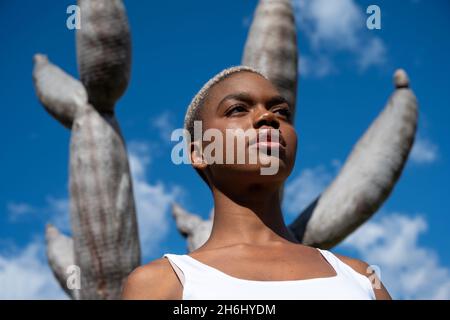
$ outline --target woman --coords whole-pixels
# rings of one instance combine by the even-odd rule
[[[201,247],[186,255],[166,254],[161,258],[138,268],[131,273],[124,286],[123,299],[390,299],[390,295],[365,262],[334,254],[329,251],[302,245],[290,232],[284,221],[280,205],[280,192],[294,165],[297,145],[297,136],[292,123],[290,107],[272,83],[257,70],[243,66],[226,69],[207,82],[191,102],[185,118],[185,128],[193,135],[194,121],[201,121],[203,131],[212,128],[218,129],[226,138],[226,130],[255,130],[260,133],[278,133],[280,138],[266,142],[259,138],[246,144],[246,155],[250,154],[255,145],[270,160],[278,160],[276,174],[261,174],[261,169],[268,164],[259,160],[255,163],[214,163],[206,161],[199,143],[205,148],[209,143],[197,139],[190,143],[190,155],[192,164],[211,189],[214,201],[214,216],[212,232],[209,238]],[[231,142],[225,138],[224,144]]]

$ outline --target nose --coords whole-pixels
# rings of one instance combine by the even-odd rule
[[[267,126],[271,127],[275,129],[279,129],[280,125],[280,123],[276,116],[271,112],[265,109],[263,109],[265,110],[256,114],[255,119],[253,125],[254,128],[257,129],[261,128],[263,126]]]

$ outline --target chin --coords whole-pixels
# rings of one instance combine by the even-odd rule
[[[284,161],[280,160],[277,170],[273,169],[270,169],[270,164],[268,165],[258,163],[256,164],[242,164],[224,165],[216,166],[215,170],[218,174],[222,176],[227,177],[227,180],[232,179],[237,182],[241,181],[247,183],[263,183],[267,182],[283,184],[290,174],[292,170],[292,166],[287,166]],[[265,170],[264,169],[270,173],[274,172],[274,174],[264,174],[260,173]]]

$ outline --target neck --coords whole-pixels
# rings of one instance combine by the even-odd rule
[[[214,218],[212,231],[207,243],[209,247],[220,247],[240,244],[257,245],[265,246],[276,243],[285,242],[290,242],[299,243],[289,230],[284,221],[281,209],[280,200],[280,191],[279,187],[258,184],[243,187],[233,191],[228,192],[224,192],[214,187],[212,189],[215,207],[214,210]]]

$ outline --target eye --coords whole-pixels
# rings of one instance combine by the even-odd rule
[[[291,112],[288,108],[284,107],[285,108],[279,108],[274,110],[273,113],[277,113],[281,115],[287,119],[289,120],[291,116]]]
[[[246,112],[247,110],[244,105],[234,105],[227,110],[226,115],[229,116],[242,113],[242,112]]]

